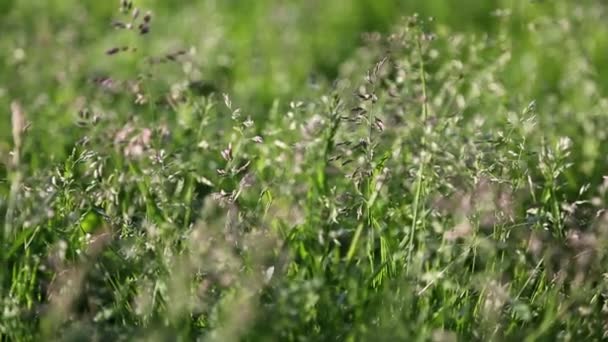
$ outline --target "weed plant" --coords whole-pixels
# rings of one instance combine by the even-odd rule
[[[0,214],[3,219],[0,240],[0,333],[4,340],[209,340],[213,341],[398,340],[466,341],[473,340],[602,340],[608,336],[606,291],[608,222],[605,206],[607,185],[603,122],[608,102],[577,33],[587,30],[583,18],[602,18],[603,4],[592,7],[556,5],[553,16],[539,16],[529,20],[529,44],[542,51],[535,55],[519,49],[514,38],[521,18],[506,9],[493,13],[498,29],[490,34],[457,33],[419,14],[401,20],[390,34],[364,33],[364,43],[340,68],[332,85],[322,83],[291,100],[277,98],[265,112],[250,111],[228,92],[201,80],[197,52],[185,42],[150,50],[158,30],[158,15],[124,0],[109,26],[113,34],[106,49],[96,55],[107,72],[92,70],[71,102],[72,118],[62,131],[71,137],[55,141],[66,147],[65,156],[40,156],[44,144],[54,144],[36,105],[11,99],[10,140],[2,152]],[[537,73],[542,54],[562,57],[567,67],[558,75]],[[548,90],[539,98],[538,82],[546,78]]]

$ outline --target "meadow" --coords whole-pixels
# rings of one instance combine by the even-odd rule
[[[608,144],[608,4],[600,0],[517,0],[479,1],[320,0],[90,1],[62,0],[32,1],[1,0],[0,5],[0,113],[0,194],[0,341],[486,341],[596,341],[608,339]]]

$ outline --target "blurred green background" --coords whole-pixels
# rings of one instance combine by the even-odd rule
[[[138,45],[143,51],[156,53],[181,48],[196,52],[195,59],[187,72],[190,79],[204,81],[232,95],[240,105],[257,117],[263,117],[275,98],[295,99],[307,96],[311,92],[310,82],[329,83],[339,75],[339,66],[351,56],[362,41],[361,34],[369,31],[388,32],[405,16],[417,13],[424,17],[433,16],[435,28],[447,32],[472,32],[480,36],[508,31],[512,45],[512,62],[502,81],[516,91],[511,96],[529,99],[561,99],[571,97],[573,105],[587,106],[594,97],[605,94],[608,87],[608,27],[600,24],[604,17],[606,2],[590,0],[580,2],[511,0],[491,1],[467,0],[458,1],[344,0],[325,1],[317,0],[298,1],[280,0],[225,0],[179,1],[139,0],[135,6],[153,11],[154,21],[152,32]],[[48,155],[62,154],[75,135],[70,134],[74,103],[81,96],[89,96],[88,83],[93,76],[106,73],[134,75],[135,61],[109,58],[103,54],[106,49],[125,42],[109,24],[117,15],[118,1],[86,1],[64,0],[30,1],[2,0],[0,6],[0,108],[7,112],[11,100],[17,99],[23,103],[29,113],[45,120],[45,126],[32,127],[44,135],[56,136],[54,145],[40,144],[40,149]],[[583,94],[584,88],[567,82],[572,73],[584,73],[596,86],[594,95]],[[10,133],[8,119],[0,122],[1,149],[6,151]],[[529,26],[539,15],[557,21],[537,28]],[[560,15],[575,19],[565,27],[558,24]],[[581,13],[586,4],[593,5],[592,11]],[[585,61],[585,65],[570,65],[567,61]],[[592,153],[600,153],[599,147],[591,147]]]

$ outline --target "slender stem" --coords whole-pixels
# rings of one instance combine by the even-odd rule
[[[424,123],[427,120],[428,112],[427,89],[424,58],[423,54],[421,40],[422,38],[419,34],[417,41],[417,48],[420,60],[419,63],[419,70],[421,81],[423,95],[422,112],[422,119]],[[424,135],[423,138],[424,140]]]
[[[366,204],[365,220],[370,228],[372,227],[371,209],[373,205],[372,201],[370,200],[372,196],[373,160],[372,142],[373,136],[373,127],[375,119],[373,109],[374,111],[375,91],[375,86],[373,86],[371,93],[372,97],[369,111],[368,112],[368,124],[367,151],[366,156],[370,173],[367,177],[367,185],[365,191],[365,206]],[[354,256],[365,225],[362,221],[357,227],[354,235],[349,247],[346,258],[346,262],[350,262]]]
[[[424,153],[421,153],[420,165],[417,174],[415,195],[414,202],[414,209],[411,229],[409,233],[409,240],[407,236],[402,240],[400,245],[404,247],[407,238],[407,244],[408,254],[407,259],[408,263],[411,262],[411,256],[414,248],[415,236],[420,208],[420,203],[422,195],[423,184],[424,184],[423,178],[426,162]],[[421,32],[419,32],[417,40],[417,48],[420,60],[419,61],[419,71],[421,80],[422,92],[422,112],[423,132],[421,140],[423,150],[426,146],[426,129],[425,127],[428,115],[427,90],[424,59],[421,41]]]
[[[372,164],[373,154],[372,146],[373,132],[373,127],[375,118],[374,115],[374,103],[376,95],[375,94],[375,86],[372,88],[371,97],[372,95],[370,107],[368,114],[368,125],[369,127],[367,141],[367,156],[370,169],[374,166]]]
[[[361,222],[357,227],[354,234],[353,239],[349,247],[346,258],[346,262],[349,263],[352,259],[353,258],[357,248],[359,240],[360,240],[361,234],[365,225]]]
[[[368,121],[369,128],[368,132],[367,153],[369,173],[367,176],[366,202],[366,221],[371,235],[368,241],[368,256],[370,259],[370,264],[373,271],[373,254],[371,251],[373,248],[374,241],[372,219],[372,208],[373,204],[371,199],[373,191],[372,189],[373,185],[374,172],[373,157],[373,130],[375,117],[374,116],[374,103],[376,96],[375,83],[372,87],[371,95],[372,95],[368,118],[369,122]],[[375,79],[376,75],[373,76]]]
[[[18,194],[22,179],[22,175],[20,166],[21,162],[21,140],[19,137],[15,137],[15,149],[14,147],[11,163],[11,167],[9,170],[9,177],[11,185],[9,195],[7,201],[7,205],[5,217],[4,231],[2,233],[0,239],[0,247],[5,243],[9,241],[9,238],[13,231],[14,215],[16,208],[16,203]]]
[[[374,167],[373,162],[373,150],[372,146],[373,140],[373,129],[375,117],[374,116],[374,100],[376,96],[375,93],[375,85],[374,85],[371,92],[372,96],[369,112],[368,120],[369,120],[368,124],[369,126],[367,146],[367,156],[368,160],[369,174],[367,178],[366,201],[366,207],[368,224],[371,226],[371,206],[370,199],[372,192],[372,184]]]

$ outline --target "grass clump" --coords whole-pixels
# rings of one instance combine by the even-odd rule
[[[0,213],[3,218],[0,256],[6,267],[0,271],[0,334],[8,340],[86,339],[147,340],[411,340],[599,340],[607,337],[605,289],[607,226],[602,131],[593,124],[602,118],[607,103],[601,82],[591,70],[594,65],[583,51],[567,51],[564,68],[545,77],[554,77],[546,87],[540,87],[542,61],[561,47],[552,35],[557,30],[564,37],[559,43],[575,45],[577,34],[588,30],[582,15],[604,10],[599,2],[589,8],[560,2],[530,19],[511,8],[493,12],[496,29],[486,34],[460,33],[417,14],[397,22],[391,34],[364,33],[362,45],[335,72],[338,78],[330,85],[322,82],[291,99],[280,98],[248,110],[249,96],[232,96],[230,81],[218,87],[203,80],[198,52],[177,42],[154,45],[163,15],[140,8],[130,1],[120,1],[121,11],[111,22],[112,31],[94,57],[103,68],[78,76],[79,94],[66,94],[72,113],[51,126],[67,135],[56,142],[43,126],[52,117],[38,105],[12,99],[10,127],[2,156]],[[536,54],[516,46],[520,23],[527,21],[526,44],[542,50]],[[53,141],[60,145],[52,155],[40,155]]]

